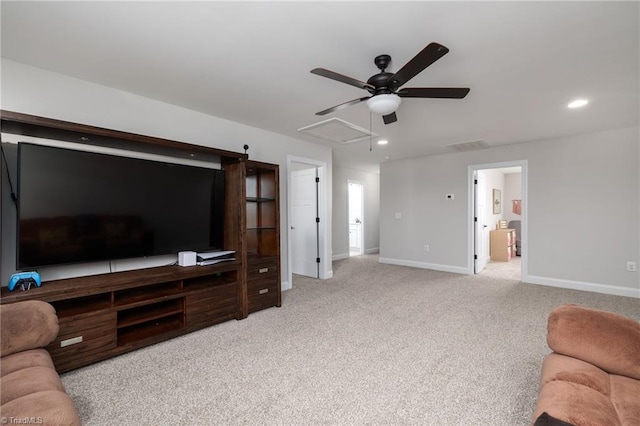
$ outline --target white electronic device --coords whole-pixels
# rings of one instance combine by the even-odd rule
[[[195,266],[196,264],[196,256],[197,256],[196,252],[192,251],[182,251],[178,253],[178,265],[184,267],[191,266]]]

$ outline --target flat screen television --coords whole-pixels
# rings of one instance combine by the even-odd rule
[[[17,268],[22,270],[46,266],[173,254],[184,250],[199,251],[223,249],[225,178],[223,170],[40,145],[20,142],[18,149],[18,185]]]

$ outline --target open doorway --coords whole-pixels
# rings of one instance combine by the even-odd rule
[[[526,161],[517,161],[474,166],[470,166],[470,172],[472,189],[471,236],[472,242],[471,273],[490,277],[522,280],[526,273]]]
[[[349,255],[352,256],[364,254],[364,229],[363,225],[364,211],[364,187],[362,183],[348,179],[348,227]]]

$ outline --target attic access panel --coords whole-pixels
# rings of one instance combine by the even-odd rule
[[[320,138],[344,145],[361,141],[372,137],[378,137],[379,135],[356,125],[334,117],[302,128],[298,129],[299,132],[311,135]]]

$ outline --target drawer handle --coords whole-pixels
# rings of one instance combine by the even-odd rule
[[[269,271],[269,268],[261,268],[260,270],[259,268],[259,273],[265,273]]]
[[[264,289],[259,290],[259,294],[264,294],[268,293],[269,289],[268,288],[264,288]]]
[[[64,347],[80,343],[83,341],[83,336],[79,336],[77,337],[76,337],[64,340],[60,342],[60,347]]]

